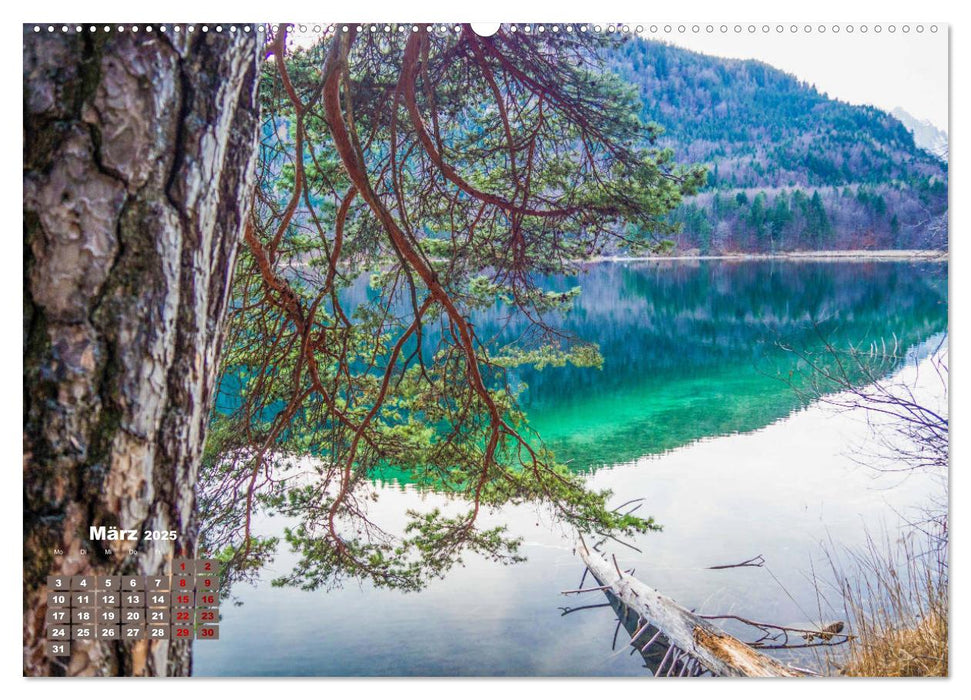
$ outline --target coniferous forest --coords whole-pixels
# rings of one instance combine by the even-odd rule
[[[946,247],[947,171],[946,154],[934,154],[915,145],[913,134],[895,117],[874,107],[853,105],[832,99],[809,84],[764,63],[707,56],[657,41],[630,41],[610,50],[608,64],[627,82],[637,87],[643,118],[664,130],[657,143],[673,150],[676,161],[705,164],[708,168],[707,187],[672,213],[671,218],[683,227],[676,244],[677,251],[710,254],[741,252],[779,252],[800,250],[919,249]]]

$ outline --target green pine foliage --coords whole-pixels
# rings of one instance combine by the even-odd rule
[[[616,513],[607,506],[610,493],[592,491],[545,446],[519,406],[508,375],[515,366],[599,366],[597,346],[552,326],[549,319],[572,306],[579,289],[553,293],[542,287],[540,276],[574,273],[582,261],[606,249],[655,253],[678,231],[669,213],[704,183],[704,168],[676,163],[673,150],[657,143],[658,131],[642,120],[634,89],[602,66],[609,37],[500,35],[486,40],[470,31],[375,34],[350,31],[265,63],[260,91],[265,121],[254,212],[239,254],[223,356],[221,395],[202,477],[203,542],[241,570],[269,559],[277,542],[258,538],[252,520],[270,512],[289,518],[284,540],[299,556],[299,564],[277,583],[316,589],[352,578],[405,590],[418,589],[473,553],[504,563],[519,561],[519,542],[503,529],[481,525],[482,513],[517,504],[542,509],[563,526],[603,537],[656,529],[654,520]],[[373,479],[390,477],[445,498],[446,506],[402,514],[393,526],[377,521],[372,513]],[[527,331],[510,342],[480,336],[471,319],[472,311],[500,304],[527,321]],[[363,301],[350,302],[349,287],[367,284]]]

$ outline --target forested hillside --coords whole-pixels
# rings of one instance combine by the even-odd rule
[[[655,41],[633,40],[611,51],[607,59],[612,69],[638,89],[644,118],[664,128],[659,144],[673,148],[677,161],[708,164],[708,187],[671,215],[684,226],[676,247],[680,250],[696,249],[702,253],[865,248],[922,248],[946,246],[947,166],[940,158],[915,145],[913,134],[895,117],[874,107],[852,105],[829,98],[813,86],[761,62],[711,57]]]

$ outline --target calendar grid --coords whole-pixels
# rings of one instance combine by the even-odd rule
[[[123,576],[49,576],[46,621],[47,654],[54,657],[70,657],[72,644],[94,641],[135,642],[142,639],[219,640],[219,587],[218,562],[211,559],[175,559],[171,572],[152,576],[127,575]]]

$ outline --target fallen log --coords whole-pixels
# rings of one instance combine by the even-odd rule
[[[683,663],[673,662],[667,665],[667,673],[665,673],[665,664],[673,654],[674,648],[655,625],[643,621],[640,614],[626,606],[608,588],[604,589],[609,605],[614,611],[620,624],[630,636],[630,646],[640,653],[645,665],[655,676],[666,675],[681,675],[689,665],[692,677],[707,671],[691,659],[685,658]],[[616,648],[616,635],[619,628],[616,632],[612,649]]]
[[[716,676],[757,677],[799,677],[805,675],[786,666],[771,657],[756,650],[702,618],[694,614],[631,575],[621,572],[615,562],[611,563],[598,552],[587,548],[581,539],[579,554],[598,584],[646,624],[650,624],[662,632],[672,647],[690,655],[702,666]]]

